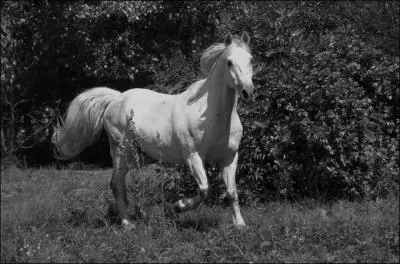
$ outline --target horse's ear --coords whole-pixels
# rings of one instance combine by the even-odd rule
[[[233,40],[232,34],[229,32],[225,37],[224,42],[226,46],[230,45],[232,42],[232,38]]]
[[[244,31],[241,36],[241,38],[248,46],[250,42],[250,37],[248,33],[246,32],[248,31]]]

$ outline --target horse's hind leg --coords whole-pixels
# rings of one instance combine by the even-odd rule
[[[187,164],[189,167],[191,173],[195,178],[199,186],[199,194],[192,198],[185,198],[180,200],[175,203],[172,210],[176,213],[183,212],[195,208],[203,201],[207,198],[208,194],[209,187],[203,160],[201,158],[198,153],[192,153],[187,160]],[[168,215],[174,212],[167,212]],[[170,207],[166,209],[171,209]]]
[[[112,177],[110,182],[110,186],[112,190],[115,197],[116,201],[112,206],[113,211],[115,210],[121,219],[122,224],[127,228],[130,229],[134,228],[136,226],[130,222],[128,212],[128,203],[126,187],[126,175],[129,170],[125,159],[122,155],[121,149],[117,143],[110,143],[110,152],[112,157],[113,163],[113,172]]]

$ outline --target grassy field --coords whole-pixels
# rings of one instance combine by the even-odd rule
[[[242,213],[249,227],[244,230],[237,230],[232,226],[229,208],[200,206],[197,210],[180,215],[177,219],[169,219],[162,216],[163,203],[158,200],[148,202],[145,198],[140,201],[148,205],[145,209],[146,215],[136,220],[137,229],[124,232],[119,225],[114,224],[105,217],[112,197],[109,187],[110,170],[77,171],[69,170],[60,171],[53,169],[34,169],[20,170],[12,167],[1,172],[1,262],[8,262],[395,262],[399,263],[399,202],[396,197],[383,200],[358,202],[340,201],[326,205],[315,201],[305,201],[293,204],[287,202],[271,203],[250,208],[242,206]],[[154,171],[145,171],[141,175],[150,176]],[[159,194],[160,190],[149,190],[149,194]],[[138,211],[136,206],[131,206],[131,213]],[[135,192],[130,191],[130,200]]]

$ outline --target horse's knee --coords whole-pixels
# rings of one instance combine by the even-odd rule
[[[228,197],[231,202],[236,202],[238,201],[238,197],[237,190],[235,189],[228,189],[227,191]]]
[[[123,193],[123,189],[121,187],[121,183],[119,183],[117,179],[113,177],[110,182],[110,189],[111,189],[113,193],[116,198],[122,194]]]

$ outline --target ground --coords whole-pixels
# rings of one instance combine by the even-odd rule
[[[165,218],[162,213],[163,202],[159,199],[145,200],[162,192],[156,183],[153,189],[144,190],[142,199],[137,203],[146,205],[144,211],[138,210],[138,206],[130,206],[131,215],[143,215],[134,219],[137,229],[126,231],[107,217],[108,205],[113,199],[109,186],[111,170],[93,170],[89,171],[57,170],[53,168],[35,169],[24,169],[11,168],[2,170],[1,177],[1,262],[8,262],[270,262],[399,262],[399,200],[395,197],[370,201],[338,201],[327,204],[312,200],[290,203],[286,201],[274,202],[251,207],[242,207],[242,214],[248,225],[247,229],[237,230],[232,226],[229,208],[202,205],[197,210],[182,214],[176,219]],[[130,182],[130,201],[135,193]],[[155,172],[143,171],[141,175],[150,176]]]

